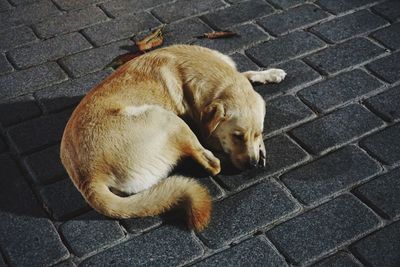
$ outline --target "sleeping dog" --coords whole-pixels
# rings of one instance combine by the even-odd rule
[[[261,96],[254,91],[250,82],[273,83],[282,81],[286,74],[282,69],[272,69],[239,73],[231,58],[216,51],[197,46],[183,45],[175,45],[151,52],[128,62],[94,88],[84,97],[71,116],[66,126],[61,143],[61,156],[62,162],[73,182],[89,204],[100,213],[115,218],[123,218],[153,216],[164,212],[178,204],[183,204],[186,209],[188,224],[197,231],[203,230],[209,222],[211,210],[211,200],[207,189],[191,178],[179,176],[168,176],[175,165],[184,157],[191,157],[213,175],[220,173],[220,160],[210,151],[223,151],[238,169],[250,168],[265,164],[265,149],[262,137],[265,112],[265,103]],[[196,136],[182,118],[189,117],[196,125],[207,149],[201,144]]]

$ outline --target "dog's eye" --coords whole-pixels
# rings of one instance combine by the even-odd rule
[[[239,133],[235,133],[234,135],[233,133],[233,138],[237,141],[243,141],[244,139],[244,135]]]

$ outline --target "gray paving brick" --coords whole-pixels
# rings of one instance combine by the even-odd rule
[[[79,257],[101,248],[113,242],[115,242],[121,239],[125,236],[117,221],[109,219],[93,211],[73,219],[64,223],[60,226],[60,230],[72,252]]]
[[[264,122],[264,133],[269,134],[273,132],[287,128],[292,127],[304,121],[312,118],[314,114],[312,111],[299,100],[293,96],[289,95],[279,97],[266,102],[266,112],[267,116]]]
[[[194,265],[194,266],[198,267],[219,266],[287,266],[286,262],[269,243],[267,243],[263,237],[256,237],[241,243],[235,246],[210,257]]]
[[[400,120],[400,86],[397,86],[386,91],[376,96],[369,98],[365,102],[370,109],[377,113],[385,118],[385,120],[392,121],[390,122]]]
[[[273,8],[264,1],[249,1],[247,2],[242,2],[224,9],[207,14],[201,17],[204,21],[216,28],[225,29],[233,25],[245,22],[262,16],[270,14],[274,12]]]
[[[321,257],[334,249],[347,243],[351,240],[376,228],[380,223],[376,215],[354,197],[351,195],[343,195],[335,199],[288,221],[270,230],[267,235],[271,240],[287,257],[291,263],[302,265],[318,257]]]
[[[400,222],[396,222],[368,236],[351,246],[351,250],[355,253],[360,260],[365,263],[369,266],[381,266],[394,267],[399,265],[400,261],[400,254],[398,253],[400,250],[400,239],[398,238],[400,235]]]
[[[228,198],[214,204],[212,218],[209,226],[202,232],[198,234],[204,242],[210,247],[215,248],[231,243],[234,239],[252,232],[296,211],[298,207],[289,199],[278,185],[273,182],[269,181],[260,184],[245,190]]]
[[[53,84],[61,82],[67,78],[66,74],[62,70],[56,63],[47,63],[42,65],[33,67],[28,69],[19,71],[6,75],[0,77],[0,95],[5,98],[9,98],[14,97],[32,92],[41,87],[49,86]]]
[[[292,134],[314,153],[319,153],[335,146],[338,146],[356,139],[368,132],[383,125],[383,122],[370,112],[358,104],[352,104],[346,107],[312,121],[292,130]]]
[[[3,138],[0,138],[0,152],[2,152],[6,150],[7,148],[7,146],[3,140]]]
[[[281,179],[294,195],[304,203],[308,205],[313,204],[317,201],[328,198],[334,194],[351,187],[355,184],[366,181],[380,171],[380,166],[367,156],[366,153],[354,146],[347,146],[317,160],[300,167],[281,176]]]
[[[154,14],[164,22],[168,23],[176,20],[210,11],[214,9],[219,8],[225,6],[223,2],[219,0],[213,1],[215,0],[179,0],[171,4],[154,8],[152,12]]]
[[[231,57],[234,61],[236,64],[237,69],[241,72],[252,70],[258,70],[259,68],[257,65],[246,56],[242,54],[238,53],[235,53],[231,55]]]
[[[52,266],[54,267],[76,267],[76,266],[71,260],[68,260],[64,261],[55,265]]]
[[[316,6],[311,4],[306,4],[304,5],[298,6],[288,10],[288,11],[265,17],[258,20],[259,24],[269,32],[275,35],[280,35],[297,29],[306,27],[319,21],[320,21],[329,16],[329,14],[324,11]]]
[[[86,6],[95,4],[107,1],[108,0],[54,0],[54,4],[55,2],[61,9],[66,10],[78,9]]]
[[[6,153],[0,156],[0,175],[3,179],[0,179],[0,245],[4,254],[7,258],[10,265],[15,266],[48,266],[56,263],[64,259],[68,258],[69,254],[59,237],[56,230],[52,224],[45,216],[37,201],[33,195],[28,185],[24,180],[20,173],[16,164]]]
[[[5,74],[13,71],[14,69],[7,59],[4,54],[0,54],[0,74]]]
[[[67,177],[67,174],[62,164],[61,165],[59,145],[58,144],[55,146],[53,146],[46,149],[30,155],[24,158],[24,163],[29,173],[33,180],[37,184],[48,184],[56,179],[63,178]]]
[[[81,266],[141,266],[145,265],[150,266],[157,266],[161,265],[172,266],[184,265],[201,256],[203,251],[200,245],[194,238],[192,233],[181,227],[171,226],[164,226],[148,233],[134,238],[127,242],[123,243],[85,260]]]
[[[71,112],[72,111],[68,110],[63,112],[44,116],[28,121],[22,123],[11,127],[7,129],[7,135],[17,151],[20,153],[31,152],[31,151],[39,148],[57,143],[61,138],[64,129]]]
[[[11,60],[20,68],[25,68],[30,66],[37,65],[44,62],[53,60],[88,49],[92,47],[88,41],[79,33],[72,33],[69,34],[45,40],[46,41],[37,42],[15,49],[9,53]]]
[[[31,95],[25,95],[17,98],[2,100],[0,102],[0,123],[5,126],[13,124],[32,118],[39,116],[42,112]]]
[[[0,267],[7,267],[4,261],[2,256],[0,254]]]
[[[86,74],[99,71],[105,68],[109,64],[111,63],[113,59],[119,55],[124,54],[128,52],[125,48],[127,46],[132,46],[132,41],[122,41],[117,43],[113,43],[109,45],[93,49],[67,57],[61,60],[62,63],[68,71],[73,77],[80,77]]]
[[[326,0],[318,0],[316,3],[325,9],[332,13],[337,14],[348,11],[353,9],[358,8],[365,6],[370,5],[378,1],[374,0],[338,0],[334,1]]]
[[[342,43],[327,48],[321,51],[306,57],[307,62],[317,68],[321,71],[326,74],[332,74],[353,66],[361,64],[367,61],[371,60],[384,53],[386,53],[384,49],[374,44],[370,41],[364,38],[354,38]]]
[[[400,52],[397,52],[377,60],[368,64],[367,67],[370,70],[376,75],[381,78],[389,82],[389,83],[393,83],[400,80],[400,72],[398,71],[400,67]]]
[[[78,103],[85,94],[92,88],[99,83],[109,75],[113,72],[110,70],[104,70],[99,72],[92,74],[87,75],[77,79],[69,80],[63,83],[55,85],[45,89],[39,91],[35,93],[35,96],[47,112],[54,112],[73,106]]]
[[[246,48],[251,45],[257,42],[269,39],[269,36],[253,24],[245,24],[243,25],[235,26],[229,29],[239,34],[240,35],[232,38],[224,38],[211,40],[205,39],[199,39],[194,42],[194,44],[207,47],[213,49],[215,49],[221,52],[226,54],[230,54],[239,50]]]
[[[155,216],[153,217],[135,218],[125,219],[121,221],[122,224],[127,231],[134,234],[138,234],[144,232],[146,232],[157,227],[161,225],[163,221],[161,217],[159,216]]]
[[[268,0],[268,2],[272,3],[272,4],[284,9],[287,9],[304,3],[308,1],[306,0]]]
[[[397,125],[387,128],[380,132],[368,137],[361,141],[361,145],[364,147],[381,161],[385,163],[390,165],[394,164],[400,160],[400,126],[398,123]]]
[[[11,10],[10,12],[4,12],[0,17],[0,25],[2,25],[2,29],[0,31],[8,29],[8,28],[24,24],[32,24],[41,21],[50,16],[55,15],[61,13],[52,2],[48,0],[41,0],[34,3],[27,5],[23,5]]]
[[[195,36],[200,36],[205,33],[213,31],[212,29],[197,18],[190,19],[184,20],[166,25],[164,32],[164,46],[175,44],[183,43],[187,43],[188,41],[193,40]]]
[[[388,22],[379,16],[374,14],[367,10],[362,10],[345,16],[339,17],[334,19],[316,26],[312,28],[312,31],[316,33],[320,36],[329,41],[334,43],[342,41],[364,33],[371,32],[388,24]]]
[[[66,33],[79,30],[87,27],[94,24],[107,20],[107,16],[96,6],[91,6],[86,8],[68,12],[62,14],[58,16],[54,16],[35,25],[36,32],[43,38],[48,38],[57,34]]]
[[[45,186],[39,189],[39,193],[42,199],[44,206],[49,214],[56,220],[62,220],[71,216],[75,215],[79,212],[88,208],[87,204],[80,193],[75,187],[70,179],[67,178],[60,181],[50,185]]]
[[[293,60],[288,62],[274,66],[274,67],[283,69],[288,74],[285,78],[281,83],[277,84],[255,85],[255,90],[262,95],[264,99],[268,99],[275,95],[290,91],[297,88],[305,86],[310,83],[315,81],[321,79],[321,75],[313,69],[302,61],[300,60]]]
[[[312,265],[312,267],[324,267],[328,266],[335,267],[361,267],[362,265],[354,260],[354,257],[351,256],[347,253],[343,252],[339,252],[317,263]]]
[[[307,32],[299,31],[284,36],[277,39],[261,43],[254,47],[246,50],[246,54],[251,57],[254,61],[259,63],[263,66],[267,67],[272,64],[274,64],[307,54],[311,52],[319,49],[325,46],[323,42],[316,37]]]
[[[400,49],[400,23],[396,23],[384,28],[379,30],[371,34],[372,37],[387,47],[388,47],[393,50],[397,50]]]
[[[108,13],[115,17],[125,16],[129,14],[137,13],[153,7],[171,2],[172,0],[133,0],[115,0],[117,1],[113,1],[105,2],[102,6],[107,12]]]
[[[288,138],[285,136],[281,135],[265,140],[265,145],[268,152],[267,155],[267,163],[265,169],[256,169],[245,171],[235,175],[222,174],[218,175],[218,180],[222,185],[230,190],[237,190],[247,185],[266,178],[281,170],[283,170],[307,160],[307,155],[301,148]]]
[[[297,93],[300,98],[315,109],[321,112],[325,112],[355,98],[363,95],[380,88],[383,84],[378,80],[374,78],[365,72],[357,69],[349,72],[343,73],[306,88]]]
[[[103,45],[115,41],[123,39],[132,37],[138,33],[160,25],[158,21],[148,13],[139,13],[127,17],[123,17],[119,19],[112,20],[99,24],[93,26],[88,28],[83,31],[86,36],[93,42],[97,45]]]
[[[1,12],[5,11],[10,10],[12,6],[11,6],[7,0],[0,0],[0,10]]]
[[[372,8],[374,11],[375,12],[383,16],[391,21],[398,21],[400,17],[400,2],[396,0],[392,0],[390,1],[386,1],[380,4],[373,6]]]
[[[400,202],[398,201],[398,197],[400,193],[400,169],[396,169],[384,175],[380,176],[369,182],[355,189],[356,195],[375,208],[382,214],[387,218],[393,219],[400,216]]]
[[[6,51],[18,46],[37,40],[36,36],[30,28],[26,26],[22,26],[14,28],[13,28],[0,33],[0,51]]]

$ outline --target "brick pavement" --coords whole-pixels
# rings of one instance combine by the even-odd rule
[[[266,266],[400,266],[400,254],[400,2],[395,0],[170,0],[0,0],[0,266],[182,266],[230,266],[243,265]],[[166,22],[166,43],[193,43],[213,48],[232,55],[241,70],[256,69],[274,66],[285,69],[289,75],[282,84],[254,86],[267,102],[267,114],[264,133],[267,149],[267,168],[235,174],[226,173],[210,178],[191,162],[186,163],[201,182],[210,189],[215,202],[211,225],[202,233],[191,232],[183,225],[179,211],[151,218],[120,220],[107,219],[90,209],[68,179],[58,157],[60,137],[71,110],[89,89],[114,70],[104,68],[115,56],[122,54],[135,36],[140,36]],[[192,38],[206,31],[228,28],[240,33],[240,37],[210,41]]]

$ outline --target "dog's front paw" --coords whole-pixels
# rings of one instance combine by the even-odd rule
[[[217,174],[221,171],[221,167],[220,160],[214,156],[212,152],[208,150],[204,150],[204,154],[203,155],[205,156],[207,164],[204,166],[213,176]]]
[[[285,71],[281,69],[269,69],[265,71],[265,82],[275,83],[279,83],[284,80],[284,79],[286,76],[287,75]]]

